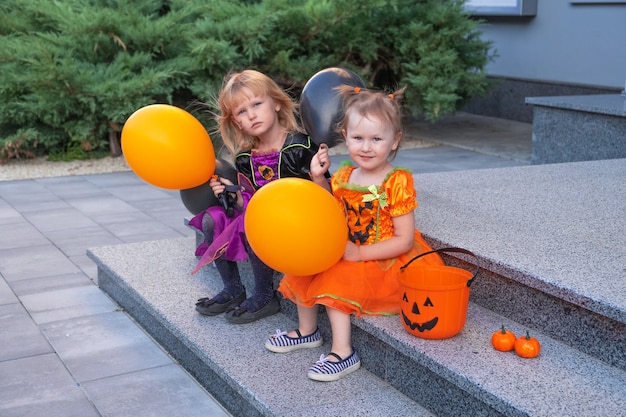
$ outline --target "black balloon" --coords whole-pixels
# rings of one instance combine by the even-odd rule
[[[194,215],[198,214],[212,206],[223,205],[215,196],[209,184],[209,180],[208,182],[192,188],[180,190],[181,199],[185,207]],[[229,179],[233,184],[237,184],[237,169],[229,163],[221,159],[217,159],[214,175]]]
[[[334,67],[322,70],[311,77],[305,85],[300,98],[300,112],[303,126],[316,145],[325,144],[331,147],[337,144],[342,138],[336,127],[342,116],[342,100],[335,88],[341,85],[347,85],[365,88],[363,80],[355,73],[347,69]]]

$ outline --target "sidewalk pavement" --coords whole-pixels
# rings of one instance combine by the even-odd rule
[[[182,220],[190,214],[181,202],[179,191],[159,189],[144,182],[131,172],[115,173],[0,182],[0,365],[0,415],[4,417],[108,416],[112,417],[165,416],[224,416],[229,415],[217,402],[97,286],[97,268],[86,254],[86,248],[143,241],[195,236]],[[394,164],[412,169],[414,174],[528,165],[530,161],[531,124],[459,113],[435,123],[413,121],[408,124],[406,135],[409,139],[432,142],[434,146],[414,148],[408,146],[400,152]],[[194,299],[185,307],[192,315]],[[333,165],[347,156],[333,156]]]

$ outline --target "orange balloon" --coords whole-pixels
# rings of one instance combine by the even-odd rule
[[[155,186],[167,189],[188,189],[206,183],[215,171],[215,155],[212,142],[204,126],[191,114],[177,107],[164,104],[154,104],[142,108],[134,112],[127,120],[122,130],[121,137],[122,151],[131,169],[143,180]]]
[[[250,200],[245,213],[244,224],[245,233],[252,249],[263,262],[277,271],[296,276],[312,275],[324,271],[341,259],[345,250],[348,234],[346,219],[338,203],[328,191],[313,182],[298,178],[284,178],[269,183],[258,190]]]

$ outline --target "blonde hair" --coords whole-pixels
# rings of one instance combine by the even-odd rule
[[[259,146],[259,138],[248,135],[239,128],[233,118],[233,110],[248,98],[242,89],[248,88],[255,96],[272,98],[280,107],[278,114],[278,121],[288,132],[301,131],[296,119],[297,105],[286,92],[281,89],[273,80],[264,74],[255,70],[246,70],[228,75],[218,97],[217,104],[219,111],[215,118],[224,144],[233,156],[240,151],[248,151]]]
[[[351,115],[356,114],[364,117],[371,116],[376,117],[393,128],[394,136],[402,131],[402,109],[400,103],[406,88],[405,86],[389,94],[382,91],[377,91],[346,85],[335,87],[343,99],[343,116],[339,122],[337,128],[339,133],[347,127]],[[394,150],[392,150],[389,156],[390,159],[395,158],[399,146]]]

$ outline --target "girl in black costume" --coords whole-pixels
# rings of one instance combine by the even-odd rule
[[[285,177],[295,177],[309,179],[308,168],[317,147],[306,134],[302,133],[296,121],[296,104],[275,82],[262,73],[252,70],[245,70],[228,77],[218,99],[219,114],[216,118],[224,144],[235,157],[235,166],[238,172],[238,183],[236,187],[226,178],[214,178],[209,182],[213,192],[219,198],[225,198],[232,203],[234,211],[221,206],[214,206],[195,216],[188,224],[203,232],[205,240],[196,250],[196,256],[202,256],[193,272],[214,261],[224,284],[224,289],[212,298],[199,298],[195,308],[200,314],[212,316],[224,313],[227,320],[232,323],[248,323],[277,313],[280,309],[280,303],[273,286],[274,271],[256,256],[248,243],[244,233],[243,218],[247,204],[254,192],[267,183]],[[254,294],[247,299],[236,262],[248,259],[251,263],[255,284]]]

